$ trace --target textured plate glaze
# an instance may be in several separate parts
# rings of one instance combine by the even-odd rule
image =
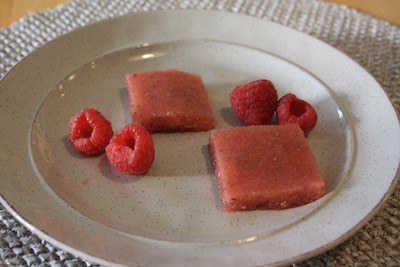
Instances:
[[[339,243],[357,230],[373,213],[391,189],[399,164],[399,124],[395,112],[382,89],[364,70],[338,51],[308,36],[276,24],[245,16],[210,11],[165,11],[129,15],[91,25],[61,37],[28,56],[3,79],[0,86],[6,97],[1,99],[2,123],[9,126],[0,133],[0,162],[2,185],[0,190],[2,201],[18,219],[43,238],[69,251],[102,264],[143,265],[252,265],[289,263],[315,255]],[[67,137],[69,118],[84,107],[93,107],[103,112],[117,130],[129,121],[129,110],[124,80],[125,73],[137,70],[177,68],[203,76],[219,128],[240,125],[229,107],[229,92],[236,84],[260,78],[268,78],[274,82],[280,96],[290,91],[312,103],[319,113],[319,123],[308,138],[330,192],[319,201],[298,208],[281,211],[261,211],[230,213],[222,213],[207,149],[209,132],[193,133],[155,134],[156,161],[146,176],[134,177],[124,176],[109,165],[105,156],[83,157],[70,148]]]
[[[68,127],[67,121],[77,112],[85,107],[94,107],[103,112],[112,122],[116,130],[130,122],[128,97],[124,82],[124,73],[149,69],[164,69],[173,67],[202,75],[207,88],[215,115],[219,122],[218,127],[227,127],[241,125],[230,108],[229,93],[236,84],[266,77],[273,80],[280,94],[284,94],[289,90],[313,103],[320,115],[320,122],[309,138],[323,175],[327,181],[329,192],[333,191],[341,181],[348,170],[352,148],[350,129],[339,108],[326,87],[305,71],[281,59],[261,51],[228,43],[204,41],[180,41],[135,47],[118,51],[94,60],[70,74],[48,95],[37,114],[32,133],[32,156],[44,182],[67,203],[82,214],[112,228],[131,234],[155,239],[184,242],[225,242],[251,238],[277,230],[300,219],[315,208],[319,202],[299,208],[282,211],[260,211],[233,213],[221,213],[219,196],[213,180],[214,172],[209,158],[208,147],[209,132],[165,134],[154,134],[156,160],[148,173],[143,177],[133,177],[121,174],[110,166],[105,155],[87,158],[72,150],[67,137]],[[285,73],[290,73],[290,79]]]

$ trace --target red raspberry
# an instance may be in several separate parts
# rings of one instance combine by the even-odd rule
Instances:
[[[137,175],[146,173],[151,166],[154,160],[154,143],[148,131],[142,126],[135,124],[129,124],[124,127],[116,134],[114,135],[106,149],[106,153],[111,164],[116,168],[122,172],[131,175]]]
[[[263,79],[262,80],[258,80],[245,84],[241,84],[234,88],[230,95],[230,99],[233,110],[244,123],[248,125],[253,125],[268,124],[277,108],[278,99],[277,92],[271,81]]]
[[[284,124],[291,123],[298,124],[302,129],[306,135],[313,129],[317,122],[317,114],[313,107],[307,102],[303,100],[299,99],[293,94],[290,93],[285,95],[280,99],[278,103],[277,114],[277,119],[279,124]]]
[[[71,143],[74,148],[80,152],[91,155],[93,154],[97,154],[104,151],[106,146],[113,135],[112,127],[110,122],[98,111],[94,109],[90,108],[86,108],[81,111],[70,119],[69,124],[70,129],[69,134],[69,138]]]

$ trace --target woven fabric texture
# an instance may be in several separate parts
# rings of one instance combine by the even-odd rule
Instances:
[[[106,0],[77,0],[40,13],[33,13],[7,28],[0,30],[0,78],[24,57],[37,48],[58,36],[96,21],[125,14],[130,12],[166,9],[202,9],[223,10],[231,12],[247,14],[282,24],[313,36],[335,47],[352,58],[373,75],[385,90],[396,109],[400,112],[400,28],[389,23],[341,6],[316,0],[266,0],[260,1],[232,0],[187,0],[183,1],[129,0],[116,1]],[[360,230],[348,240],[332,250],[295,266],[400,266],[400,183],[380,211]],[[0,205],[0,265],[23,266],[92,266],[89,262],[63,251],[40,239],[19,223]]]

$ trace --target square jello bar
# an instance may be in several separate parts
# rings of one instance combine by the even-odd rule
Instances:
[[[163,70],[146,71],[131,73],[126,75],[126,81],[130,102],[130,109],[132,122],[142,125],[151,133],[160,132],[206,131],[215,128],[216,122],[212,113],[212,109],[209,103],[208,95],[201,76],[180,71],[175,69]]]
[[[303,132],[298,125],[290,124],[286,125],[267,125],[238,127],[212,130],[209,141],[209,147],[224,211],[234,211],[264,209],[280,210],[299,206],[316,200],[325,194],[325,182],[319,173],[317,164]]]

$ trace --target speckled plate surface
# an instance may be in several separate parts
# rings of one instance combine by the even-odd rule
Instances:
[[[31,230],[47,241],[94,262],[107,265],[212,265],[225,266],[240,265],[288,264],[319,254],[345,240],[369,219],[392,189],[400,159],[399,123],[395,112],[384,92],[369,74],[347,57],[329,46],[306,35],[276,24],[246,16],[210,11],[162,11],[128,15],[94,24],[72,32],[47,44],[27,57],[8,73],[0,83],[1,124],[5,126],[0,133],[1,200],[11,213]],[[229,92],[236,84],[266,77],[273,81],[280,95],[292,92],[312,103],[319,113],[319,122],[308,139],[327,184],[328,194],[318,201],[298,208],[281,211],[260,211],[233,213],[222,212],[207,148],[209,132],[158,134],[153,135],[157,158],[146,176],[131,177],[121,174],[110,166],[105,155],[85,158],[71,149],[67,137],[69,118],[83,108],[92,107],[101,111],[112,123],[115,131],[129,122],[128,99],[124,83],[124,73],[139,70],[177,68],[203,76],[219,128],[240,125],[229,106]]]

